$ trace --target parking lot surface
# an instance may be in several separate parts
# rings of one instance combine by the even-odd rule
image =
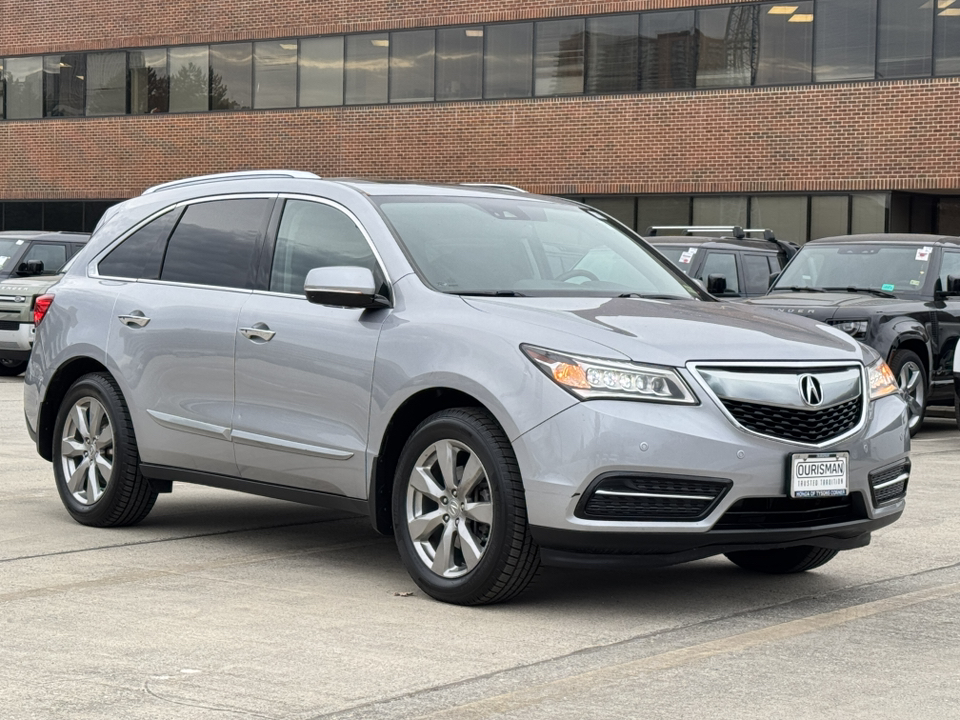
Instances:
[[[799,576],[771,577],[747,573],[720,557],[665,569],[624,572],[543,570],[536,584],[515,602],[481,609],[443,605],[422,595],[401,565],[392,539],[379,536],[362,517],[179,483],[139,527],[103,530],[79,526],[62,509],[49,464],[38,457],[27,435],[22,414],[22,379],[0,378],[0,718],[19,718],[525,718],[898,718],[960,717],[960,433],[952,421],[932,419],[915,440],[907,509],[901,521],[876,533],[869,548],[844,553],[823,568]]]

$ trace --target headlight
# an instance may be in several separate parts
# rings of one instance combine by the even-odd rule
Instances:
[[[610,398],[680,404],[697,404],[697,400],[682,378],[673,369],[640,365],[632,363],[575,356],[522,344],[521,349],[548,377],[580,399]]]
[[[870,390],[870,399],[873,400],[887,396],[899,391],[899,387],[892,371],[885,361],[881,358],[868,367]]]
[[[858,339],[865,337],[868,329],[868,320],[840,320],[831,322],[833,326]]]

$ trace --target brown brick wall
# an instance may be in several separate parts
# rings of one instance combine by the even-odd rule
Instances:
[[[162,2],[143,2],[139,0],[0,0],[0,56],[82,50],[209,42],[485,22],[547,17],[635,11],[734,3],[739,0],[633,0],[614,3],[607,0],[525,0],[521,3],[498,0],[166,0]]]
[[[0,198],[107,198],[131,196],[148,185],[192,174],[275,167],[305,169],[329,176],[504,182],[547,193],[671,193],[853,191],[903,189],[960,190],[960,79],[941,79],[892,82],[687,92],[644,95],[183,115],[0,122]]]

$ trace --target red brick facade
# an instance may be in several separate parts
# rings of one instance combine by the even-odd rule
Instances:
[[[960,79],[952,79],[676,92],[656,94],[245,112],[0,122],[0,199],[127,197],[154,183],[188,175],[250,168],[285,167],[310,170],[322,175],[511,183],[536,191],[561,194],[784,192],[960,189]],[[50,0],[44,3],[20,2],[15,10],[23,19],[0,26],[0,54],[202,41],[499,19],[688,6],[688,0],[565,3],[535,0],[505,11],[502,3],[450,0],[374,2],[203,0],[145,6],[128,1]]]

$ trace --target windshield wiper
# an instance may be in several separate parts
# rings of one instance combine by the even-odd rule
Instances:
[[[664,294],[645,294],[634,292],[627,292],[617,295],[617,298],[636,298],[645,299],[666,300],[670,300],[691,299],[680,296]]]
[[[844,287],[833,287],[825,288],[826,291],[837,291],[855,293],[865,293],[880,297],[889,298],[897,298],[895,294],[885,291],[871,288],[850,286]]]
[[[466,291],[462,292],[444,291],[448,294],[453,294],[463,296],[474,296],[497,297],[527,297],[527,295],[515,291],[501,290],[496,291]]]
[[[793,292],[815,292],[823,293],[827,290],[816,287],[788,286],[786,287],[776,287],[772,289],[772,291],[783,290],[787,290]]]

